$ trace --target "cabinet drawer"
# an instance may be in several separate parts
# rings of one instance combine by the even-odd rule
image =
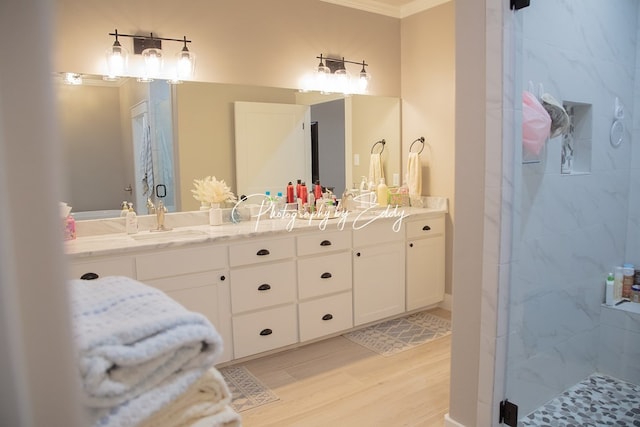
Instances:
[[[299,304],[300,342],[306,341],[349,329],[353,326],[352,291],[305,302]]]
[[[351,246],[351,235],[349,230],[342,231],[338,231],[315,233],[307,235],[302,235],[297,237],[297,254],[301,256],[347,249]]]
[[[367,224],[365,220],[360,220],[357,225],[360,228],[353,230],[353,243],[354,247],[377,244],[386,242],[399,241],[404,240],[404,234],[402,228],[398,229],[400,224],[404,225],[404,219],[402,222],[398,222],[400,218],[392,218],[390,219],[377,219]]]
[[[305,299],[351,289],[352,276],[351,261],[351,252],[343,252],[334,254],[298,260],[298,291],[300,299]]]
[[[410,221],[406,223],[406,235],[408,239],[423,237],[427,237],[433,235],[443,234],[445,230],[445,220],[444,216],[433,218],[415,221]]]
[[[235,358],[239,358],[266,351],[280,347],[296,343],[298,334],[297,327],[297,320],[295,304],[285,306],[258,312],[235,316],[233,319],[233,331],[234,353]]]
[[[178,290],[195,288],[210,285],[214,285],[220,282],[227,280],[227,275],[224,271],[212,272],[214,271],[185,275],[156,279],[150,279],[145,281],[145,283],[165,292],[177,291]]]
[[[206,271],[224,269],[227,263],[226,246],[204,246],[200,247],[166,251],[140,255],[136,256],[137,279],[143,281],[158,278]]]
[[[79,279],[86,273],[93,273],[98,274],[99,277],[114,276],[114,275],[135,278],[135,269],[133,257],[125,257],[123,258],[118,258],[81,262],[74,262],[70,263],[69,271],[72,279]]]
[[[295,301],[296,296],[295,281],[295,261],[289,261],[231,270],[231,290],[232,312],[237,313],[258,309]]]
[[[283,239],[273,239],[234,244],[230,246],[229,250],[230,262],[230,266],[237,266],[288,258],[295,256],[294,239],[291,237]]]

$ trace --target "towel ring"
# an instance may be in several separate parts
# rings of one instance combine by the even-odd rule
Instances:
[[[424,149],[425,145],[425,138],[421,136],[412,142],[411,146],[410,144],[409,152],[411,152],[412,148],[415,143],[419,141],[422,145],[421,149],[416,153],[421,154]]]
[[[382,153],[384,150],[386,142],[385,139],[383,139],[374,143],[371,149],[371,154],[375,153],[374,152],[374,149],[376,145],[381,144],[382,146],[382,148],[379,154],[383,154]]]

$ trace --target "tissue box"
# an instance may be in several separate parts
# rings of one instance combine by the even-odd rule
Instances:
[[[396,206],[410,206],[410,199],[408,194],[401,192],[399,187],[389,188],[389,205]]]

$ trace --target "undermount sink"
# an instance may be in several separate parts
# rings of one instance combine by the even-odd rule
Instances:
[[[155,231],[142,232],[137,234],[129,235],[132,239],[140,241],[171,241],[186,238],[199,237],[203,236],[207,234],[206,232],[199,230],[188,229],[184,230]]]

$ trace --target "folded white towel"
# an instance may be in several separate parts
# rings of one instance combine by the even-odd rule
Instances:
[[[82,388],[82,401],[87,408],[94,424],[104,426],[133,425],[181,395],[213,365],[222,351],[222,339],[211,324],[203,315],[189,311],[160,291],[127,277],[112,276],[91,281],[77,280],[70,281],[70,290],[74,338],[77,346],[79,370]]]
[[[408,157],[407,170],[407,176],[408,180],[407,184],[409,189],[410,196],[420,196],[422,193],[422,169],[420,155],[415,152],[410,152]]]
[[[376,186],[380,183],[380,178],[384,177],[382,158],[380,153],[372,153],[370,157],[369,172],[369,182],[373,182]]]
[[[142,423],[139,427],[185,427],[190,426],[199,421],[208,427],[221,426],[240,426],[240,416],[230,407],[232,396],[222,376],[216,368],[212,367],[178,399],[160,410]]]

